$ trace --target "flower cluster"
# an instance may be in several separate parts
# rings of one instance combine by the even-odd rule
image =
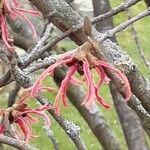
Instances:
[[[83,102],[83,103],[87,108],[91,109],[94,101],[96,99],[98,103],[99,103],[104,107],[107,109],[111,106],[105,102],[103,98],[99,95],[99,91],[104,82],[109,82],[110,79],[107,76],[105,72],[105,68],[109,69],[122,81],[124,86],[123,86],[125,93],[125,98],[127,101],[129,100],[131,95],[131,91],[129,83],[127,77],[117,69],[105,61],[99,60],[94,56],[93,57],[92,52],[95,48],[94,44],[92,42],[88,41],[87,40],[80,48],[76,53],[72,54],[67,53],[67,54],[62,55],[62,57],[54,64],[50,66],[41,74],[32,87],[28,89],[28,94],[32,97],[36,97],[38,93],[42,89],[47,89],[42,83],[43,80],[48,76],[53,76],[53,74],[56,68],[57,67],[61,65],[67,65],[69,68],[67,73],[63,81],[62,82],[58,92],[56,96],[54,107],[57,113],[60,113],[59,106],[61,101],[65,107],[69,106],[66,98],[66,94],[69,83],[80,84],[78,83],[82,83],[74,77],[74,76],[76,72],[80,73],[80,75],[84,76],[84,81],[86,82],[87,88],[87,93]],[[95,69],[98,75],[99,75],[99,79],[98,83],[95,83],[91,71],[91,69]]]
[[[2,109],[0,110],[0,114],[2,117],[2,121],[0,125],[0,134],[5,133],[5,130],[6,132],[9,125],[10,127],[10,125],[14,128],[15,134],[15,138],[21,139],[27,142],[29,142],[32,137],[34,137],[34,135],[32,133],[32,125],[37,122],[38,122],[37,117],[38,116],[39,116],[44,119],[44,125],[46,126],[50,126],[51,124],[50,120],[45,111],[50,109],[53,108],[49,105],[45,105],[41,106],[38,108],[32,109],[34,108],[29,108],[25,102],[25,99],[20,99],[20,100],[11,107],[10,107],[6,109]],[[19,127],[20,129],[17,128]]]
[[[45,126],[50,126],[50,120],[44,111],[55,108],[56,113],[60,114],[60,102],[66,107],[68,106],[67,98],[66,95],[69,84],[72,83],[78,85],[84,82],[75,78],[75,73],[79,73],[82,77],[83,76],[87,86],[87,92],[82,104],[84,104],[88,109],[92,109],[93,104],[95,99],[106,109],[110,108],[110,106],[99,94],[100,89],[104,82],[109,83],[110,79],[106,75],[105,69],[108,69],[112,71],[112,73],[116,75],[124,85],[123,88],[125,94],[125,98],[128,102],[131,96],[131,91],[129,83],[127,77],[117,69],[105,61],[99,60],[94,56],[92,52],[97,49],[95,43],[88,37],[91,33],[90,26],[88,27],[85,26],[87,37],[87,41],[79,48],[77,52],[73,53],[74,54],[68,53],[62,54],[60,58],[57,61],[57,62],[47,68],[39,77],[35,82],[31,88],[25,89],[21,97],[13,106],[6,109],[0,109],[0,115],[2,116],[2,120],[0,126],[0,134],[5,133],[9,125],[13,126],[16,132],[16,136],[18,139],[22,139],[28,142],[33,137],[32,130],[32,124],[37,122],[36,116],[41,116],[44,120]],[[29,24],[33,32],[33,39],[36,35],[36,33],[33,25],[23,13],[29,13],[33,15],[41,15],[36,11],[22,9],[20,3],[16,0],[0,0],[0,23],[2,35],[3,42],[7,49],[11,51],[14,50],[8,29],[7,24],[6,17],[9,16],[14,20],[19,16],[25,19]],[[39,92],[48,91],[53,92],[57,91],[53,87],[49,86],[49,87],[43,85],[43,80],[45,80],[47,76],[53,76],[54,72],[57,67],[62,65],[67,65],[68,69],[67,73],[65,77],[61,83],[60,87],[55,99],[54,107],[48,104],[37,108],[30,108],[27,103],[28,97],[34,97],[36,98]],[[94,79],[91,70],[94,69],[100,78],[97,84]],[[86,26],[86,20],[85,23]]]
[[[32,30],[33,34],[33,38],[37,37],[36,36],[36,32],[35,29],[33,25],[30,21],[26,16],[25,13],[28,13],[32,15],[38,16],[39,15],[40,17],[40,13],[37,11],[32,10],[28,10],[21,8],[21,4],[16,0],[1,0],[0,3],[0,23],[2,38],[5,46],[8,50],[13,51],[14,49],[14,47],[12,47],[12,42],[13,42],[11,38],[10,39],[10,34],[9,34],[6,18],[8,15],[11,19],[16,20],[16,18],[21,17],[29,24]]]

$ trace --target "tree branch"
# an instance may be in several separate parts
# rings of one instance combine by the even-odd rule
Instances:
[[[8,103],[8,107],[10,107],[14,104],[19,91],[20,91],[21,87],[16,81],[15,84],[13,88],[9,94]]]
[[[38,149],[33,147],[29,145],[25,142],[21,141],[17,139],[11,138],[4,135],[0,134],[0,142],[14,147],[20,150],[38,150]]]
[[[58,123],[65,131],[65,132],[72,140],[76,146],[79,150],[86,150],[86,146],[85,145],[81,140],[78,128],[79,127],[75,126],[76,125],[70,122],[69,124],[67,120],[56,114],[54,110],[50,109],[52,110],[48,110],[48,111]],[[14,80],[19,83],[21,87],[27,88],[32,86],[32,82],[29,72],[25,72],[21,70],[18,66],[15,66],[17,65],[12,62],[14,61],[9,61],[9,63],[7,64],[10,69],[10,71]],[[39,95],[39,96],[35,98],[43,105],[50,103],[43,97],[44,96]],[[6,52],[5,49],[4,52]],[[65,122],[67,121],[67,123]]]
[[[102,49],[103,54],[104,52],[105,59],[115,66],[117,67],[124,72],[127,76],[129,80],[131,87],[132,91],[142,103],[145,109],[149,111],[150,111],[150,100],[149,102],[150,96],[150,88],[146,85],[148,85],[146,79],[142,76],[133,62],[133,61],[126,53],[122,51],[120,47],[113,43],[109,40],[105,40],[101,45]],[[81,23],[82,19],[81,16],[72,10],[64,1],[60,0],[52,0],[47,1],[43,0],[44,1],[36,0],[30,0],[36,7],[42,11],[45,16],[49,19],[48,14],[55,10],[56,11],[60,13],[55,14],[51,19],[52,22],[55,22],[56,27],[57,26],[63,31],[68,29],[75,25],[75,26]],[[84,39],[85,36],[83,32],[76,32],[72,34],[76,36],[71,38],[73,39],[73,40],[78,43],[82,43]],[[93,33],[95,37],[99,36],[99,32],[95,31]],[[149,14],[149,10],[145,12]]]
[[[78,150],[85,150],[87,149],[85,145],[81,139],[80,136],[80,131],[79,126],[75,125],[73,122],[69,121],[66,119],[65,119],[61,116],[56,114],[54,110],[52,109],[47,111],[53,116],[53,117],[57,122],[64,130],[65,132],[71,139],[76,146]],[[43,105],[47,104],[49,101],[41,95],[40,94],[35,98]]]
[[[53,132],[49,127],[50,126],[45,126],[44,124],[43,129],[45,130],[46,134],[50,140],[53,144],[54,148],[54,150],[60,150],[58,141],[56,139]]]
[[[120,150],[120,145],[117,139],[115,134],[112,131],[110,127],[105,119],[103,115],[99,110],[96,104],[95,105],[93,108],[93,111],[89,111],[84,105],[82,105],[83,100],[86,94],[85,91],[82,86],[76,86],[70,83],[70,85],[67,92],[67,95],[70,101],[76,108],[83,117],[88,124],[91,129],[98,140],[102,145],[105,150]],[[66,74],[66,71],[63,70],[59,68],[55,70],[54,75],[54,79],[59,87]]]
[[[135,22],[149,15],[150,15],[150,11],[148,8],[147,10],[132,18],[127,21],[126,21],[119,25],[114,28],[114,29],[106,31],[100,38],[100,41],[103,41],[110,37],[114,36],[115,34],[123,30],[128,27],[128,26],[133,24]]]
[[[57,43],[72,33],[79,33],[81,32],[77,30],[83,29],[81,28],[83,27],[81,22],[80,21],[79,25],[75,26],[73,23],[73,27],[68,28],[69,30],[62,34],[58,36],[50,42],[40,49],[35,52],[35,53],[33,52],[24,63],[24,67],[23,68],[27,67],[30,63],[37,59],[41,56],[41,54],[45,52],[52,47]],[[141,0],[131,0],[133,1],[128,1],[128,2],[121,5],[102,15],[98,16],[92,20],[92,23],[97,23],[95,22],[101,21],[110,17],[117,14],[122,11],[124,11],[129,7],[135,4]],[[4,85],[8,84],[13,80],[11,79],[10,81],[10,72],[7,72],[7,73],[2,76],[1,75],[0,82],[0,87],[4,86]],[[86,38],[82,36],[81,37],[83,40],[80,40],[83,41]],[[45,10],[43,9],[44,7],[42,6],[43,11],[46,11],[46,9]],[[51,12],[49,12],[50,11],[52,10],[48,10],[48,12],[51,14]],[[46,5],[48,6],[45,6],[45,8],[46,8],[50,5]],[[80,39],[80,34],[79,34],[78,38]],[[34,3],[35,2],[31,0],[31,2],[32,2]],[[40,1],[38,5],[40,6]],[[56,13],[53,13],[54,14],[50,16],[52,16]],[[47,17],[49,18],[49,14]],[[37,2],[36,0],[35,4]],[[82,35],[83,34],[82,32],[81,36]],[[78,21],[80,20],[79,18]],[[47,4],[47,2],[45,3]],[[76,14],[77,16],[77,13]]]
[[[145,139],[144,133],[140,122],[138,117],[134,111],[128,106],[124,100],[124,99],[117,91],[114,86],[111,86],[111,91],[113,98],[113,100],[115,104],[115,106],[119,105],[119,107],[115,107],[121,124],[125,135],[125,137],[129,150],[147,150],[149,149]]]
[[[134,40],[139,54],[143,61],[149,72],[150,72],[150,63],[146,58],[144,54],[144,51],[141,45],[140,41],[138,37],[138,33],[137,33],[135,28],[133,24],[131,24],[131,32]],[[128,20],[129,18],[130,20],[132,15],[130,9],[125,10],[127,11]]]
[[[129,102],[128,100],[128,105],[136,112],[139,117],[141,121],[141,123],[146,132],[149,137],[150,137],[150,127],[149,129],[150,125],[150,115],[145,109],[142,105],[140,101],[139,101],[133,94],[131,98]]]

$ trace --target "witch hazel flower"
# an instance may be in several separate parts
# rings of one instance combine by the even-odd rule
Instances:
[[[13,42],[11,38],[10,39],[10,34],[8,28],[6,19],[8,15],[12,20],[16,21],[15,20],[19,17],[23,18],[27,23],[28,23],[32,30],[33,36],[34,39],[37,36],[36,33],[35,29],[33,25],[30,20],[26,17],[25,13],[32,14],[30,15],[37,16],[41,16],[41,14],[37,11],[31,10],[27,10],[22,8],[20,3],[16,0],[1,0],[0,3],[0,21],[1,33],[3,41],[5,46],[9,51],[13,51],[14,49],[14,47],[12,45]]]
[[[79,73],[82,77],[83,76],[87,86],[87,92],[82,104],[86,106],[87,108],[92,109],[92,106],[95,100],[102,105],[106,109],[110,108],[110,105],[104,101],[104,99],[99,95],[100,89],[104,82],[105,82],[109,83],[110,79],[106,76],[105,69],[108,69],[120,79],[124,86],[123,86],[126,102],[130,99],[131,95],[131,91],[129,83],[127,78],[122,72],[115,68],[110,64],[104,61],[100,60],[99,60],[92,54],[93,50],[98,49],[96,48],[94,43],[90,40],[89,40],[83,44],[79,49],[78,51],[73,54],[70,53],[62,54],[60,59],[58,59],[56,63],[50,66],[41,74],[32,87],[28,89],[30,92],[30,96],[35,98],[40,91],[41,87],[45,87],[44,86],[42,82],[44,80],[49,76],[53,76],[55,69],[59,66],[63,65],[67,65],[68,67],[69,68],[65,77],[61,83],[59,90],[56,96],[55,101],[54,108],[59,115],[60,111],[59,109],[61,101],[66,108],[68,104],[66,96],[67,90],[70,83],[74,83],[76,85],[80,84],[84,81],[80,81],[79,80],[75,78],[75,73]],[[91,71],[92,69],[96,70],[97,73],[99,77],[99,80],[97,84],[94,79]]]
[[[27,142],[29,142],[31,138],[33,138],[35,137],[32,132],[32,125],[38,122],[38,118],[36,117],[42,117],[40,118],[44,119],[44,125],[50,127],[51,123],[51,122],[48,116],[45,112],[45,111],[50,109],[53,107],[48,104],[41,106],[37,108],[32,108],[28,107],[27,103],[25,103],[26,99],[25,98],[23,102],[22,98],[20,102],[20,100],[11,107],[10,107],[6,109],[1,109],[0,112],[1,117],[2,115],[2,120],[0,126],[0,134],[6,133],[4,132],[8,130],[7,129],[9,125],[13,126],[16,136],[18,139],[23,140]]]

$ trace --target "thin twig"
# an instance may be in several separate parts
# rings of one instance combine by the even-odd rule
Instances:
[[[76,146],[78,150],[87,150],[87,149],[85,145],[81,139],[80,134],[80,130],[79,126],[75,125],[72,121],[67,121],[69,120],[65,119],[61,116],[56,114],[54,110],[52,109],[48,110],[48,111],[53,117],[62,128],[64,129],[65,133],[69,136]],[[46,98],[39,94],[36,98],[42,105],[44,105],[48,103],[48,100]]]
[[[48,38],[51,36],[50,33],[53,27],[53,25],[51,22],[50,24],[46,24],[45,27],[45,32],[44,30],[43,34],[40,39],[35,42],[36,43],[32,45],[27,51],[32,53],[33,52],[34,52],[43,47],[45,44]]]
[[[77,29],[81,29],[77,27],[73,27],[71,28],[59,36],[57,37],[49,43],[40,49],[38,50],[34,53],[34,52],[30,55],[28,59],[25,63],[25,66],[28,66],[30,63],[39,58],[40,55],[41,57],[41,53],[42,54],[50,48],[54,46],[54,45],[65,37],[69,35],[71,33],[77,31]],[[123,30],[133,23],[145,17],[146,16],[150,15],[150,11],[148,10],[147,10],[143,12],[127,21],[115,27],[114,29],[106,31],[103,35],[102,33],[102,37],[100,37],[99,41],[101,42],[105,40],[110,37],[114,36],[117,33]]]
[[[54,150],[59,150],[60,148],[59,149],[59,144],[55,137],[53,132],[50,128],[49,126],[45,126],[44,124],[43,129],[45,130],[46,134],[50,140],[53,144],[54,148]]]
[[[99,41],[101,41],[101,42],[107,39],[108,38],[112,37],[113,36],[117,33],[125,29],[130,25],[139,20],[149,15],[150,15],[150,11],[148,8],[147,10],[132,18],[127,21],[126,21],[121,24],[117,26],[111,30],[106,31],[100,38]]]
[[[33,64],[35,65],[30,65],[28,68],[24,69],[23,70],[23,71],[32,73],[33,72],[34,72],[40,69],[43,69],[53,64],[59,59],[61,58],[63,54],[73,54],[77,52],[78,50],[79,49],[74,49],[72,50],[71,50],[62,54],[55,55],[55,54],[44,58],[43,60],[39,60],[35,63]]]
[[[132,6],[141,1],[142,0],[130,0],[126,2],[117,7],[112,9],[106,13],[98,16],[91,20],[93,21],[91,21],[92,23],[93,24],[99,21],[103,21],[103,20],[118,14],[119,13],[123,11],[124,11],[128,10],[126,9]]]
[[[40,49],[34,53],[31,54],[28,59],[26,63],[25,61],[25,66],[29,65],[32,62],[36,59],[38,59],[39,56],[46,51],[51,48],[57,43],[63,39],[65,38],[72,33],[77,31],[83,28],[83,24],[78,24],[80,25],[71,28],[62,34],[58,36],[50,42]],[[127,2],[126,2],[115,8],[114,8],[108,12],[104,14],[100,15],[96,17],[91,20],[92,24],[95,24],[96,22],[104,20],[117,14],[123,11],[125,11],[125,10],[133,5],[134,5],[140,1],[142,0],[132,0]]]
[[[39,58],[41,55],[42,54],[47,51],[47,50],[51,48],[55,45],[60,41],[76,30],[76,28],[72,27],[74,28],[71,28],[62,34],[58,36],[50,42],[44,46],[42,48],[32,52],[24,63],[24,67],[23,68],[27,67],[30,63]]]
[[[138,52],[144,63],[148,70],[150,71],[150,63],[146,58],[144,54],[144,51],[142,47],[137,33],[135,28],[133,24],[130,25],[131,29],[131,32],[136,45],[136,46],[138,50]],[[132,17],[131,18],[132,15],[130,9],[129,8],[126,10],[128,19],[129,21]]]

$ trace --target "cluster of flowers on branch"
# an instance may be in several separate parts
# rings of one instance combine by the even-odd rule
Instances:
[[[104,61],[97,59],[93,54],[93,52],[101,48],[95,43],[90,36],[87,36],[87,41],[81,46],[79,48],[75,53],[65,53],[61,55],[57,62],[47,68],[38,78],[35,82],[31,88],[25,89],[22,95],[18,101],[11,107],[4,109],[0,109],[0,114],[2,118],[0,126],[0,135],[6,132],[9,126],[13,127],[15,132],[15,138],[22,139],[28,142],[33,137],[32,130],[32,124],[37,122],[36,116],[41,116],[44,120],[45,126],[50,126],[50,120],[45,111],[51,109],[55,109],[56,113],[60,114],[60,105],[61,101],[66,108],[68,105],[66,94],[68,89],[69,84],[72,83],[78,85],[84,83],[75,77],[75,73],[79,73],[82,77],[83,76],[87,86],[87,90],[86,95],[83,101],[83,103],[88,109],[92,109],[93,104],[95,100],[102,105],[106,109],[110,108],[110,106],[99,94],[100,89],[104,82],[109,82],[110,80],[107,76],[105,70],[108,69],[120,79],[124,85],[123,88],[125,94],[125,98],[128,102],[131,96],[131,91],[129,83],[127,77],[117,69],[108,63]],[[33,36],[35,36],[35,30],[32,24],[24,14],[25,13],[29,13],[33,15],[39,15],[39,13],[35,11],[22,9],[17,1],[18,0],[1,0],[0,7],[0,18],[1,24],[2,38],[6,47],[10,51],[14,49],[11,44],[11,41],[6,21],[6,17],[9,16],[14,20],[19,16],[23,18],[29,23],[31,28],[33,31]],[[38,94],[46,90],[52,92],[56,92],[55,88],[48,86],[48,87],[43,85],[43,81],[49,76],[53,76],[56,68],[62,65],[67,65],[68,69],[67,73],[65,77],[61,83],[59,90],[56,96],[54,106],[49,105],[45,105],[37,108],[30,108],[27,103],[27,100],[31,97],[37,98]],[[91,27],[90,22],[87,22],[84,28],[86,36],[91,34]],[[99,77],[98,83],[96,83],[93,77],[92,72],[92,68],[96,71]]]
[[[57,61],[57,62],[47,68],[38,78],[35,82],[32,87],[26,89],[26,97],[35,97],[39,94],[38,93],[44,91],[42,90],[47,90],[53,92],[54,92],[54,88],[50,86],[48,87],[43,85],[43,80],[44,80],[49,76],[53,76],[54,74],[55,69],[59,66],[63,65],[67,65],[68,69],[67,73],[65,77],[61,83],[60,87],[55,99],[54,108],[56,112],[56,113],[60,114],[60,101],[66,108],[68,105],[67,98],[66,96],[69,84],[72,83],[76,85],[82,84],[84,82],[75,78],[75,73],[79,73],[82,77],[83,76],[87,86],[87,92],[82,104],[84,104],[89,110],[92,109],[93,104],[95,99],[106,109],[110,108],[110,105],[99,95],[100,89],[104,82],[105,82],[109,83],[110,79],[108,78],[106,74],[105,69],[109,69],[114,74],[121,80],[121,84],[124,85],[123,88],[124,93],[126,101],[130,100],[131,95],[131,91],[129,83],[127,78],[122,72],[115,68],[110,64],[102,60],[96,59],[98,58],[93,55],[93,52],[95,52],[100,49],[99,45],[96,41],[92,39],[91,29],[91,25],[90,21],[88,17],[85,17],[84,22],[84,29],[85,33],[87,36],[87,41],[81,46],[79,48],[75,53],[66,53],[62,54],[60,58]],[[91,69],[95,69],[95,70],[99,76],[99,79],[98,83],[95,82],[92,73]]]
[[[41,16],[41,14],[37,11],[31,10],[27,10],[22,8],[20,3],[16,0],[1,0],[0,3],[0,21],[1,33],[3,41],[5,46],[8,50],[12,51],[14,50],[12,38],[11,40],[10,35],[8,28],[6,18],[9,17],[13,20],[15,20],[19,17],[23,18],[30,26],[32,30],[33,34],[33,38],[37,37],[36,36],[36,32],[35,29],[33,25],[30,21],[26,16],[25,13],[27,13],[31,15],[37,16]]]
[[[56,112],[60,115],[60,111],[59,106],[61,101],[66,108],[68,104],[66,96],[67,90],[70,83],[79,84],[83,82],[81,81],[80,81],[74,77],[74,76],[76,72],[83,76],[87,86],[87,93],[83,102],[83,103],[88,109],[92,109],[92,106],[95,99],[106,109],[110,108],[110,105],[105,102],[103,98],[99,95],[99,91],[104,82],[109,82],[110,80],[107,76],[105,72],[106,67],[110,70],[120,79],[124,86],[123,87],[124,92],[126,101],[130,99],[131,95],[131,91],[129,83],[127,77],[117,69],[113,67],[113,66],[106,62],[101,60],[98,60],[92,53],[93,50],[97,49],[97,47],[95,47],[95,43],[90,40],[89,40],[83,44],[76,53],[72,54],[68,53],[62,55],[60,59],[58,59],[56,63],[48,67],[39,77],[35,82],[33,86],[28,89],[27,88],[28,94],[32,97],[36,97],[39,92],[43,89],[47,89],[48,90],[54,88],[52,87],[45,87],[42,82],[42,81],[46,79],[47,76],[53,76],[55,70],[58,66],[63,65],[67,65],[69,68],[65,77],[62,82],[58,92],[56,96],[55,101],[54,107]],[[99,76],[99,80],[98,83],[95,83],[94,79],[91,72],[92,68],[93,70],[94,68]]]
[[[9,130],[9,127],[13,128],[13,129],[15,132],[13,136],[16,138],[29,142],[31,138],[34,138],[34,136],[32,133],[32,125],[38,122],[37,116],[41,117],[44,121],[44,125],[50,127],[51,124],[50,119],[46,113],[45,112],[46,110],[50,110],[52,107],[51,105],[47,104],[34,109],[29,107],[28,107],[26,99],[24,96],[16,102],[12,107],[9,107],[5,109],[1,109],[0,111],[0,115],[3,117],[0,126],[0,134],[2,134]]]

